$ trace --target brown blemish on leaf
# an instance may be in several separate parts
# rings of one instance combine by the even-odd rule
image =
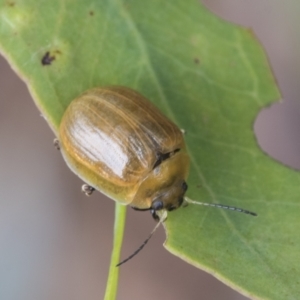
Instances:
[[[7,1],[7,5],[11,7],[14,7],[16,3],[12,1]]]
[[[41,60],[42,65],[44,66],[51,65],[54,60],[55,60],[55,56],[54,55],[50,55],[50,54],[49,50],[48,52],[46,52]]]
[[[199,64],[200,62],[199,58],[195,57],[197,58],[194,58],[194,62],[195,64]]]
[[[54,60],[56,60],[57,56],[57,55],[61,55],[63,53],[60,50],[56,49],[57,50],[53,50],[50,54],[50,51],[47,51],[44,55],[41,60],[42,65],[44,66],[51,65]]]
[[[94,11],[90,11],[89,14],[90,16],[94,16]]]

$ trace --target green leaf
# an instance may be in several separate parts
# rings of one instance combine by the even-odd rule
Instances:
[[[158,1],[60,0],[45,1],[23,0],[8,1],[0,0],[0,49],[15,69],[26,82],[38,106],[52,128],[56,133],[63,113],[70,101],[84,91],[92,87],[118,84],[134,88],[146,96],[187,132],[186,140],[191,158],[188,196],[195,200],[232,205],[255,211],[259,217],[253,217],[228,211],[192,205],[169,214],[165,224],[168,237],[166,246],[169,251],[196,266],[206,270],[244,294],[259,299],[298,299],[300,270],[298,264],[300,257],[299,214],[300,177],[299,173],[279,164],[264,154],[258,146],[253,130],[253,123],[261,108],[279,99],[280,95],[271,72],[264,52],[251,31],[221,20],[206,10],[197,0]]]

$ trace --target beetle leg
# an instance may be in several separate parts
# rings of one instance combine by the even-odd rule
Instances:
[[[156,210],[152,209],[151,208],[150,212],[152,216],[155,221],[159,221],[160,219],[156,212]]]
[[[85,193],[86,196],[90,196],[95,190],[96,189],[92,187],[87,184],[83,184],[81,188],[81,190],[84,194]]]
[[[167,217],[167,211],[165,210],[159,210],[158,213],[159,211],[158,215],[156,210],[153,209],[150,211],[152,216],[154,220],[158,222],[162,222],[166,221]]]
[[[60,143],[58,139],[56,137],[53,141],[54,147],[58,150],[60,150]]]
[[[137,211],[148,211],[152,209],[150,208],[139,208],[132,206],[131,207],[131,208]]]
[[[152,216],[155,221],[159,221],[160,219],[160,218],[157,214],[155,209],[151,208],[139,208],[132,206],[131,207],[131,208],[137,211],[149,211],[149,209]]]

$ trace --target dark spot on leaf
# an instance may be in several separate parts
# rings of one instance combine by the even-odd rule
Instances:
[[[50,52],[48,52],[50,51],[46,52],[41,60],[42,65],[46,66],[47,65],[51,65],[54,60],[55,60],[55,56],[54,55],[50,55]]]
[[[90,11],[89,14],[91,16],[95,15],[94,14],[94,11]]]
[[[13,7],[15,6],[15,2],[11,1],[8,1],[7,4],[8,6]]]
[[[194,58],[194,60],[195,64],[199,64],[200,62],[199,58],[195,57],[197,58]]]

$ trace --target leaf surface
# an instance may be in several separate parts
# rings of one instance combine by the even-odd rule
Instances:
[[[123,85],[136,89],[152,101],[181,128],[186,130],[186,140],[191,159],[188,196],[195,200],[231,205],[255,211],[259,217],[253,217],[228,211],[192,205],[169,214],[165,224],[168,237],[165,247],[171,252],[192,264],[206,270],[244,294],[257,299],[298,299],[300,271],[298,264],[300,257],[299,214],[300,174],[276,162],[261,151],[257,144],[253,129],[253,123],[260,109],[281,98],[264,52],[251,31],[221,20],[208,11],[200,2],[192,0],[153,1],[63,0],[42,1],[26,0],[6,1],[0,0],[0,48],[13,67],[26,82],[38,106],[56,134],[62,116],[70,101],[89,88],[108,85]]]

